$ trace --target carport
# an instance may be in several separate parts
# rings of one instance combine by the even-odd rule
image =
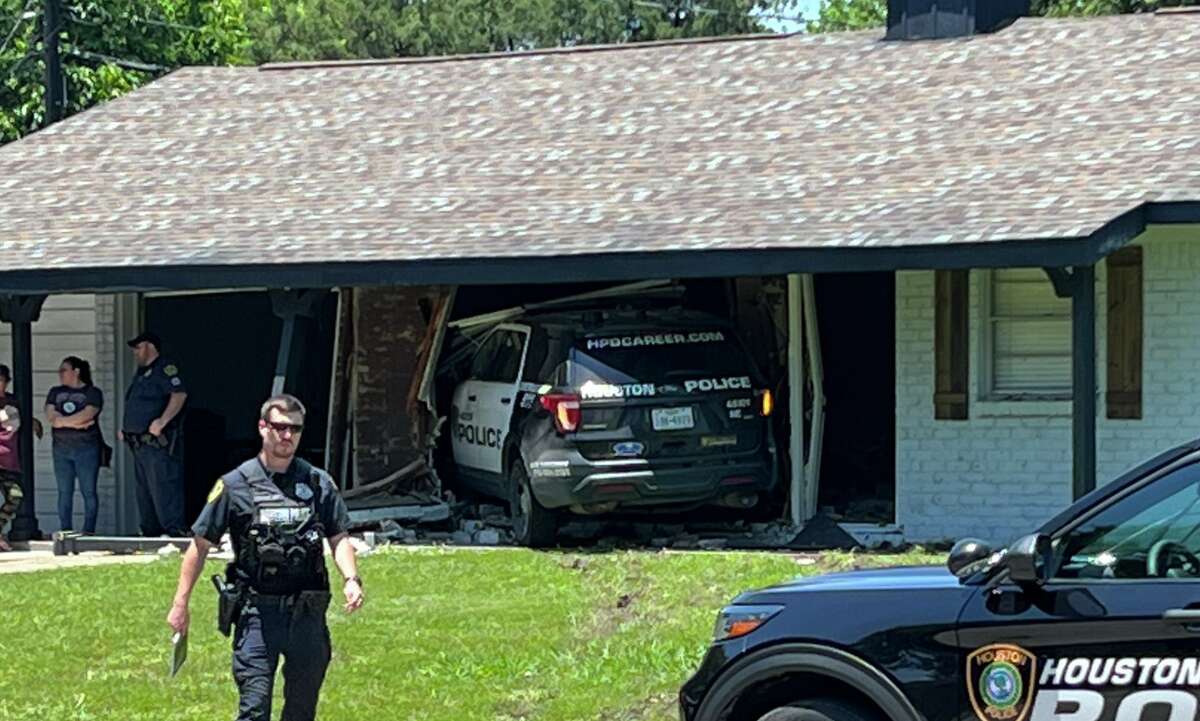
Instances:
[[[1186,159],[1197,143],[1188,119],[1200,116],[1200,99],[1184,78],[1200,32],[1197,15],[1078,21],[1022,20],[995,35],[930,43],[884,43],[858,35],[770,37],[512,53],[498,56],[182,69],[140,90],[0,149],[1,319],[12,324],[15,382],[23,407],[33,408],[30,329],[47,295],[71,292],[135,294],[253,288],[270,290],[280,324],[272,388],[285,387],[314,294],[332,289],[444,285],[633,282],[647,279],[788,276],[789,366],[797,378],[805,350],[804,312],[813,274],[937,270],[935,412],[947,420],[967,417],[967,353],[955,346],[965,323],[966,268],[1043,267],[1062,296],[1071,298],[1074,491],[1077,496],[1094,487],[1096,471],[1095,265],[1153,224],[1200,223],[1200,178]],[[799,524],[815,512],[815,468],[804,468],[803,387],[790,396],[791,519]],[[34,497],[31,427],[20,433],[27,499]],[[14,537],[37,535],[34,502],[22,506]],[[1071,78],[1085,77],[1114,91],[1100,96]],[[1155,63],[1137,63],[1147,47],[1157,48]],[[1096,37],[1123,40],[1097,49]]]

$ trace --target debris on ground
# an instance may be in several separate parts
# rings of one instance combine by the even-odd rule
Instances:
[[[437,485],[434,479],[422,484],[422,479],[430,479],[433,475],[424,459],[419,459],[380,479],[351,489],[342,494],[348,508],[352,528],[357,530],[376,529],[382,524],[390,521],[394,524],[400,522],[420,524],[446,521],[451,518],[450,506],[427,489]]]
[[[572,518],[561,526],[559,540],[563,547],[590,547],[600,551],[648,548],[677,551],[774,550],[798,551],[862,549],[862,545],[828,516],[819,514],[799,529],[785,521],[757,522],[735,519],[723,522],[710,520],[691,523],[618,520],[601,520],[586,517]],[[370,519],[355,525],[358,532],[369,538],[371,546],[433,544],[497,547],[515,544],[511,519],[506,508],[500,505],[458,500],[447,490],[433,504],[412,493],[396,497],[384,480],[365,486],[352,499],[352,514],[361,519],[376,508],[392,510],[391,517]],[[380,493],[391,504],[398,498],[405,502],[399,506],[380,504]],[[423,472],[418,464],[404,468],[406,473]]]
[[[790,549],[801,550],[850,550],[862,548],[861,544],[835,521],[823,514],[817,514],[804,527],[787,545]]]

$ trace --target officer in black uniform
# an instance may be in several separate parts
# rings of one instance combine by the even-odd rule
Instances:
[[[127,342],[133,351],[138,368],[125,395],[125,407],[120,438],[128,444],[133,453],[141,531],[144,536],[188,536],[184,510],[183,451],[180,415],[187,397],[186,388],[176,365],[160,356],[161,341],[155,333],[145,332]]]
[[[330,657],[330,641],[325,615],[331,597],[322,544],[327,538],[344,581],[345,610],[352,613],[364,603],[353,545],[348,540],[348,512],[329,474],[295,457],[306,413],[299,400],[289,395],[272,396],[263,406],[260,417],[261,453],[217,481],[193,530],[194,538],[183,558],[178,588],[167,622],[176,632],[186,632],[190,621],[188,606],[192,589],[203,568],[208,551],[228,529],[233,542],[234,558],[224,577],[213,577],[220,593],[221,625],[232,623],[234,643],[233,673],[240,695],[238,721],[269,721],[275,672],[281,655],[285,658],[282,721],[311,721],[315,716],[319,692]]]

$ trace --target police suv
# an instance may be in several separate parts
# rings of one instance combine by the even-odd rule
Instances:
[[[495,327],[483,338],[451,400],[450,429],[453,457],[459,479],[477,491],[511,502],[517,541],[534,547],[553,544],[561,513],[592,514],[667,507],[682,509],[708,504],[750,509],[772,488],[775,477],[775,450],[769,423],[774,398],[728,321],[709,315],[675,309],[634,311],[592,310],[533,315]]]
[[[951,552],[947,567],[861,571],[808,579],[741,595],[719,614],[714,641],[700,668],[679,693],[684,721],[1195,721],[1200,691],[1200,441],[1166,452],[1083,498],[1034,533],[995,553],[978,541],[960,541]]]

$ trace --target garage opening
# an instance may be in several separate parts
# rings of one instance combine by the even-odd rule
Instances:
[[[893,273],[819,274],[814,278],[818,321],[820,329],[826,403],[825,429],[817,509],[837,521],[882,524],[895,522],[895,281]]]
[[[163,342],[163,354],[178,363],[189,393],[184,419],[185,469],[185,512],[188,519],[197,516],[215,479],[258,451],[257,419],[260,405],[271,391],[283,322],[274,312],[268,292],[213,293],[148,296],[143,299],[144,327],[158,333]],[[309,412],[300,450],[302,456],[319,465],[323,464],[337,299],[331,292],[320,300],[315,318],[299,321],[304,340],[293,347],[294,361],[286,389],[303,400]]]

